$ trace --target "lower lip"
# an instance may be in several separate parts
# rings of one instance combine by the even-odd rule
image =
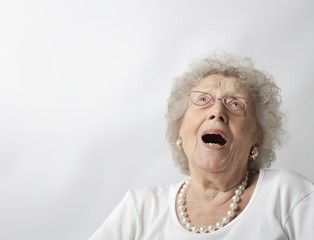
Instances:
[[[226,144],[222,146],[218,145],[209,145],[203,142],[203,144],[207,149],[216,150],[221,150],[225,148],[226,146]]]

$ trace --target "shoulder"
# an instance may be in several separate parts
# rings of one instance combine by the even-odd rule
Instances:
[[[94,234],[90,239],[134,239],[138,236],[143,236],[144,232],[149,228],[146,226],[152,226],[156,219],[165,219],[169,216],[169,212],[174,204],[170,204],[175,197],[176,193],[176,188],[177,190],[182,183],[177,183],[175,184],[171,184],[164,186],[158,186],[149,188],[145,188],[133,190],[129,190],[125,195],[123,199],[119,204],[112,212],[99,229]]]
[[[165,185],[160,185],[153,187],[148,187],[139,189],[131,190],[128,191],[126,197],[128,197],[133,203],[135,208],[139,210],[145,206],[152,205],[156,207],[161,204],[163,205],[169,203],[175,195],[181,184],[182,183],[171,183],[173,184]]]
[[[264,175],[263,184],[264,193],[267,197],[267,203],[268,208],[275,208],[274,212],[277,216],[278,219],[281,219],[283,228],[290,240],[291,239],[308,239],[308,236],[313,236],[314,232],[314,183],[301,174],[288,170],[280,170],[268,169],[266,170],[261,170],[261,174]]]
[[[302,175],[293,171],[281,169],[264,169],[260,171],[264,176],[263,184],[265,188],[269,188],[269,191],[280,196],[284,199],[292,199],[296,202],[309,195],[314,192],[314,184],[309,179]]]
[[[159,186],[147,188],[138,189],[134,190],[129,190],[126,195],[126,197],[131,205],[137,219],[143,223],[140,224],[150,224],[155,221],[156,221],[156,217],[161,218],[161,216],[169,217],[169,212],[172,212],[174,207],[176,193],[179,188],[181,184],[177,183],[175,184],[171,184],[164,186]]]
[[[304,176],[300,174],[290,170],[280,169],[264,169],[260,171],[264,171],[265,178],[273,182],[274,183],[278,183],[282,186],[289,186],[293,187],[297,185],[298,186],[306,186],[310,188],[311,189],[313,189],[313,183],[309,179]]]

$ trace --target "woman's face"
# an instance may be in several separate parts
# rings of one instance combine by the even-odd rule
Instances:
[[[250,109],[253,104],[248,91],[240,80],[233,77],[227,77],[220,75],[210,75],[202,80],[199,85],[193,88],[192,91],[199,91],[209,93],[213,98],[209,103],[202,106],[194,105],[190,98],[188,101],[187,109],[180,125],[179,134],[182,140],[182,146],[189,162],[190,172],[201,170],[208,172],[217,172],[230,170],[234,172],[236,169],[243,170],[247,167],[248,157],[253,146],[257,144],[260,136],[255,117]],[[226,108],[222,100],[225,97],[235,97],[233,96],[245,98],[244,103],[244,110],[239,110],[237,103],[230,102],[230,108],[237,111],[233,111]],[[233,99],[227,98],[226,104]],[[205,103],[203,97],[199,101]]]

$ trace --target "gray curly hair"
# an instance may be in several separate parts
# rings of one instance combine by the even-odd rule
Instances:
[[[250,161],[249,166],[249,170],[254,171],[264,167],[269,167],[276,157],[275,152],[275,148],[280,145],[285,133],[283,126],[284,114],[280,109],[281,101],[280,90],[276,85],[273,79],[268,73],[255,68],[252,59],[245,57],[238,57],[225,53],[221,53],[203,57],[193,62],[185,73],[174,79],[174,84],[168,102],[168,110],[166,115],[167,125],[167,138],[170,144],[174,161],[184,174],[189,174],[189,169],[188,160],[184,152],[175,145],[179,137],[178,131],[187,106],[187,96],[193,87],[197,86],[203,78],[213,74],[218,74],[229,77],[235,77],[244,82],[248,89],[251,93],[253,98],[253,108],[257,121],[257,123],[261,130],[262,140],[259,146],[259,154],[255,161]]]

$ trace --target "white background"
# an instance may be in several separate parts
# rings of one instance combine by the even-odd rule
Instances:
[[[84,240],[91,235],[121,199],[127,189],[179,181],[184,178],[174,166],[165,137],[165,124],[164,115],[173,77],[180,75],[192,58],[219,49],[239,55],[249,56],[258,62],[258,66],[268,71],[274,76],[282,90],[283,106],[288,115],[287,128],[291,138],[278,153],[278,160],[274,167],[292,169],[314,180],[314,109],[313,105],[314,73],[314,2],[310,0],[245,1],[177,0],[88,0],[14,0],[6,1],[0,2],[0,239],[59,240]]]

